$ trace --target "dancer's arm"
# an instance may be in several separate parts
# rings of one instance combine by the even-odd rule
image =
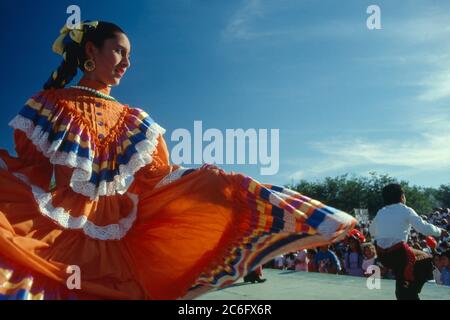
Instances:
[[[443,231],[443,230],[437,227],[432,224],[425,221],[411,208],[409,208],[409,217],[408,215],[409,222],[415,230],[426,236],[434,236],[439,237]]]

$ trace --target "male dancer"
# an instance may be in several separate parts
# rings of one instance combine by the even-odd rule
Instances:
[[[406,205],[406,197],[400,184],[389,184],[383,188],[382,194],[385,206],[379,210],[376,216],[370,226],[369,230],[375,242],[379,260],[384,266],[393,270],[396,280],[396,296],[398,300],[404,300],[408,299],[419,300],[419,294],[425,282],[432,278],[432,257],[428,253],[410,248],[407,243],[409,232],[412,226],[416,231],[428,236],[443,237],[449,235],[446,231],[426,222],[411,208]]]

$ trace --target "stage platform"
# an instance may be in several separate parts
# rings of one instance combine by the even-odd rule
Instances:
[[[366,278],[336,275],[313,273],[286,271],[271,269],[264,269],[264,276],[267,280],[266,282],[253,284],[249,283],[245,283],[241,280],[230,287],[210,292],[197,298],[196,300],[320,300],[395,300],[395,280],[380,279],[380,289],[368,289],[366,285]],[[450,287],[446,286],[439,286],[434,283],[426,283],[420,295],[422,300],[450,300]]]

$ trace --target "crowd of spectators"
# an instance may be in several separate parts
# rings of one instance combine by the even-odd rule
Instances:
[[[391,279],[395,279],[392,270],[384,267],[377,259],[376,249],[372,241],[369,229],[370,221],[355,227],[358,231],[350,233],[343,241],[328,245],[322,246],[318,248],[298,251],[279,256],[265,265],[265,267],[305,272],[313,272],[328,273],[362,277],[367,277],[373,274],[372,266],[378,266],[382,278]],[[434,278],[432,281],[439,285],[445,285],[450,286],[450,249],[449,245],[450,241],[449,237],[443,238],[427,237],[420,234],[412,229],[408,241],[409,246],[415,249],[425,251],[433,256],[434,271],[433,274]],[[435,208],[433,212],[427,215],[422,215],[421,218],[445,230],[450,231],[450,208]]]

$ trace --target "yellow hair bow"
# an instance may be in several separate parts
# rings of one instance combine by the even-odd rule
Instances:
[[[64,52],[65,44],[64,46],[65,39],[69,34],[71,40],[77,42],[75,43],[81,44],[85,30],[85,26],[90,26],[96,28],[99,22],[97,21],[90,21],[88,22],[82,22],[72,28],[69,28],[66,23],[63,28],[60,30],[60,34],[53,44],[52,49],[54,52],[63,56],[64,56]]]

